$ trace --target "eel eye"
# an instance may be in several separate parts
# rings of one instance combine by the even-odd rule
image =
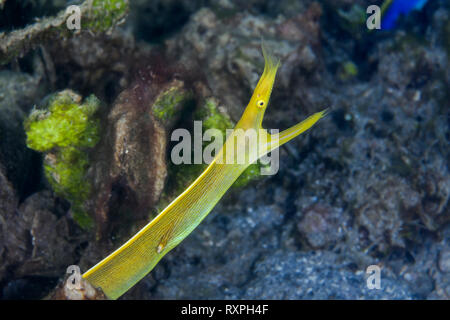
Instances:
[[[257,106],[261,108],[265,105],[265,104],[264,100],[258,100],[257,102]]]

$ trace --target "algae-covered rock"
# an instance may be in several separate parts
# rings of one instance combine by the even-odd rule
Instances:
[[[87,28],[94,32],[104,32],[109,31],[117,25],[123,22],[124,18],[128,12],[129,0],[90,0],[91,3],[87,2],[83,5],[87,6],[86,14],[87,18],[82,20],[82,28]]]
[[[170,85],[157,96],[151,110],[156,119],[163,123],[167,127],[172,127],[174,123],[178,118],[179,113],[181,112],[187,101],[192,97],[192,93],[184,88],[184,82],[178,80],[174,80]]]
[[[224,108],[219,105],[219,101],[212,97],[210,97],[205,99],[204,103],[202,105],[196,112],[193,119],[202,121],[203,129],[204,131],[212,128],[216,129],[221,130],[224,135],[227,129],[231,129],[235,126],[230,117],[226,112]]]
[[[101,141],[93,157],[92,166],[88,175],[93,184],[94,193],[89,202],[90,211],[94,213],[97,226],[97,236],[121,239],[130,235],[130,230],[148,222],[149,216],[159,199],[164,188],[167,175],[167,161],[166,157],[168,132],[177,121],[191,99],[191,94],[183,80],[175,79],[169,69],[157,70],[151,66],[146,70],[140,71],[140,77],[126,89],[121,92],[114,102],[107,117]]]
[[[25,128],[27,132],[27,143],[28,147],[41,152],[50,150],[55,148],[78,147],[93,147],[98,142],[99,132],[98,119],[93,117],[99,107],[99,102],[94,96],[90,96],[82,105],[80,96],[69,90],[65,90],[56,94],[50,98],[49,103],[46,109],[34,109],[25,122]]]
[[[24,28],[7,33],[0,33],[0,65],[8,63],[13,58],[24,55],[30,49],[56,39],[63,39],[67,37],[71,37],[76,34],[81,30],[88,31],[92,33],[101,33],[111,31],[114,27],[123,22],[128,12],[129,0],[90,0],[84,2],[78,6],[80,15],[80,30],[70,30],[66,23],[73,13],[71,10],[64,10],[53,17],[44,18],[35,23]]]
[[[44,173],[55,193],[71,202],[75,220],[81,226],[87,228],[92,226],[92,221],[83,208],[83,203],[89,196],[91,189],[89,182],[85,178],[89,163],[88,150],[96,145],[99,140],[100,127],[98,118],[96,114],[100,105],[99,99],[92,95],[83,102],[81,96],[69,90],[64,90],[50,97],[45,108],[33,109],[24,124],[27,136],[27,147],[44,153]]]

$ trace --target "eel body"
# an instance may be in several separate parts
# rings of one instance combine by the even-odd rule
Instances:
[[[249,155],[251,149],[257,146],[238,139],[232,134],[227,138],[222,148],[204,171],[190,186],[151,221],[129,240],[115,251],[83,274],[83,278],[89,281],[93,286],[101,288],[109,299],[117,299],[146,275],[150,272],[163,256],[176,246],[197,227],[246,168],[259,158],[312,127],[317,121],[325,115],[325,111],[316,113],[300,123],[276,135],[271,135],[261,127],[263,116],[268,103],[279,65],[279,61],[273,58],[263,46],[265,65],[264,71],[241,118],[235,127],[233,132],[251,130],[256,130],[258,137],[262,143],[258,143],[258,149],[254,156]],[[225,156],[230,149],[247,154],[244,163],[228,163]]]

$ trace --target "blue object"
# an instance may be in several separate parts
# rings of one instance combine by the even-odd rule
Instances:
[[[381,25],[382,29],[386,30],[390,30],[394,29],[397,20],[401,14],[407,15],[410,11],[415,10],[421,10],[427,2],[427,0],[394,0],[391,4],[382,18]]]

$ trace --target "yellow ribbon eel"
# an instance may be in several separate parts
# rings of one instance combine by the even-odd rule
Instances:
[[[276,135],[272,135],[262,128],[263,116],[269,100],[280,62],[267,52],[263,43],[262,47],[265,63],[264,71],[241,118],[235,127],[232,134],[227,137],[223,147],[206,169],[193,183],[150,222],[124,244],[100,262],[83,274],[83,278],[89,281],[93,286],[101,288],[109,299],[117,299],[150,272],[164,255],[176,246],[195,229],[207,215],[245,169],[253,162],[262,156],[277,148],[310,128],[325,115],[326,110],[314,114],[298,124]],[[261,144],[255,158],[248,155],[248,149],[255,148],[255,144],[243,143],[247,146],[235,145],[235,139],[233,135],[237,129],[255,130],[259,138],[266,143]],[[246,157],[244,163],[229,163],[223,161],[226,150],[231,148],[238,151],[244,150]]]

